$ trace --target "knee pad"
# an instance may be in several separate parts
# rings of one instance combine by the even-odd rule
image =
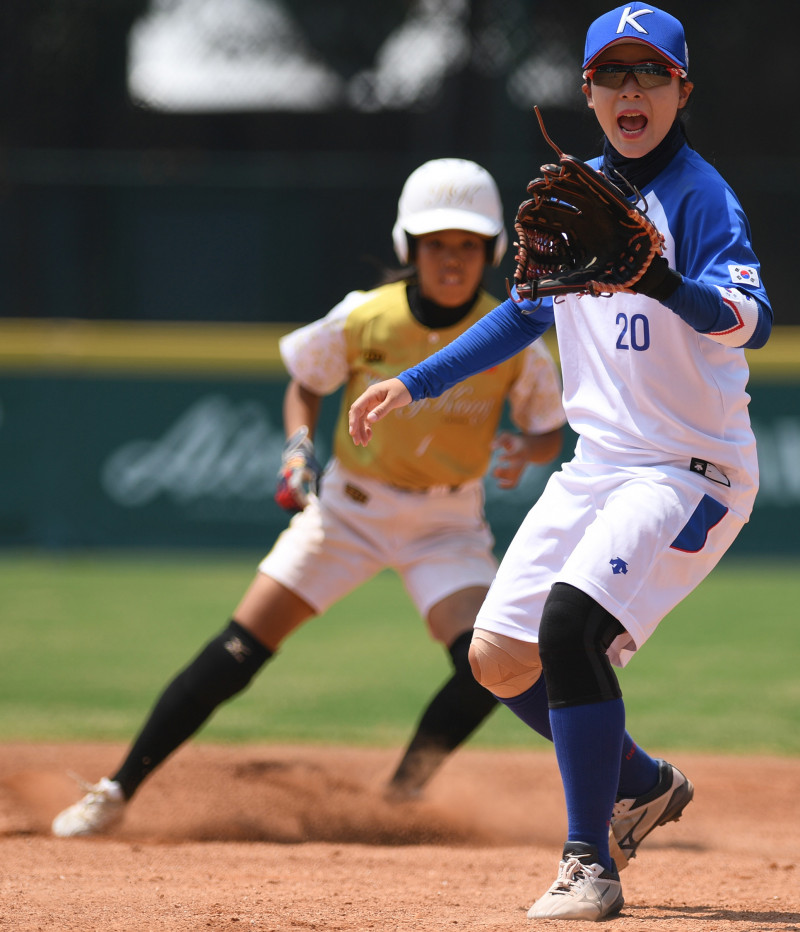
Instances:
[[[511,698],[521,694],[535,684],[541,674],[542,668],[539,656],[539,646],[535,643],[522,641],[477,628],[473,635],[469,657],[474,677],[483,686],[498,698]]]
[[[565,583],[555,583],[552,588],[543,610],[539,634],[539,647],[545,678],[550,707],[554,708],[606,701],[622,697],[619,683],[605,652],[615,638],[625,630],[620,622],[593,599],[578,589]]]

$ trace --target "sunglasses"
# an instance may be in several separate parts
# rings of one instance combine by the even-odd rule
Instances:
[[[621,88],[629,74],[633,74],[640,88],[647,89],[668,85],[674,77],[686,78],[686,71],[677,67],[655,62],[624,63],[618,62],[606,62],[587,69],[583,74],[584,80],[589,80],[596,85],[612,89],[617,89]]]

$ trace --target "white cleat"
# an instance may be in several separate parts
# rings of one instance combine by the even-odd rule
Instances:
[[[95,785],[80,780],[78,781],[86,793],[80,800],[57,815],[52,824],[52,832],[56,837],[75,837],[101,834],[110,830],[120,823],[124,814],[125,800],[120,785],[116,782],[104,777]]]
[[[569,842],[565,843],[557,879],[549,889],[529,910],[526,916],[530,919],[544,918],[568,920],[597,921],[618,912],[624,904],[619,876],[616,870],[607,870],[597,862],[598,852],[594,846],[581,842]]]
[[[636,856],[637,849],[646,836],[656,828],[669,822],[679,820],[685,808],[693,798],[694,787],[682,772],[664,760],[659,760],[659,782],[653,790],[637,798],[618,798],[613,810],[609,834],[610,851],[618,871],[625,868],[630,860]]]

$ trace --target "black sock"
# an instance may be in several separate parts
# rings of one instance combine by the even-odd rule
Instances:
[[[459,636],[449,649],[455,672],[433,698],[423,714],[416,731],[389,785],[407,792],[419,790],[428,780],[448,755],[474,731],[497,705],[497,699],[474,679],[468,658],[472,630]]]
[[[219,705],[244,690],[255,674],[273,654],[247,630],[232,619],[227,628],[207,644],[197,657],[172,680],[158,699],[122,765],[112,779],[120,783],[125,798],[129,800],[147,776],[201,727]]]

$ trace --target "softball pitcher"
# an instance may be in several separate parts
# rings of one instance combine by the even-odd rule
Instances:
[[[494,180],[481,166],[463,159],[440,159],[423,164],[408,178],[400,198],[392,239],[404,273],[371,291],[350,293],[322,319],[287,335],[280,348],[291,379],[283,403],[287,440],[275,499],[284,507],[297,513],[263,561],[227,626],[167,685],[117,772],[86,788],[85,796],[54,819],[53,832],[59,836],[89,835],[113,829],[142,781],[201,726],[219,705],[241,692],[292,631],[388,566],[398,572],[433,638],[448,649],[453,675],[432,699],[388,787],[388,795],[406,799],[418,794],[445,757],[472,733],[497,704],[493,695],[473,679],[468,657],[473,622],[496,571],[492,537],[485,518],[482,481],[495,446],[501,451],[494,477],[503,488],[515,486],[528,463],[549,463],[560,451],[564,421],[559,374],[550,355],[539,343],[453,388],[437,399],[394,414],[390,430],[368,449],[354,447],[348,435],[348,406],[367,386],[420,361],[468,329],[497,303],[480,286],[487,263],[498,264],[506,248],[501,202]],[[323,397],[344,386],[344,397],[334,439],[334,454],[320,481],[312,442]],[[519,433],[496,433],[506,400]]]
[[[680,117],[693,90],[683,27],[674,17],[646,3],[629,3],[600,16],[587,30],[582,90],[606,137],[603,155],[589,163],[610,178],[624,178],[639,190],[664,241],[657,295],[636,288],[611,295],[568,294],[562,298],[520,303],[512,296],[446,349],[393,379],[371,388],[351,407],[351,434],[357,445],[369,443],[375,422],[413,400],[437,396],[461,380],[523,349],[554,323],[559,345],[567,418],[579,437],[574,458],[553,476],[511,543],[477,620],[470,654],[476,678],[537,732],[552,734],[566,799],[569,830],[555,883],[530,907],[529,918],[600,920],[624,906],[619,873],[651,830],[679,817],[693,795],[692,783],[673,764],[650,757],[626,732],[622,693],[612,665],[623,666],[643,646],[665,615],[708,576],[750,516],[758,484],[756,447],[748,416],[746,348],[761,348],[771,333],[772,313],[742,207],[722,177],[689,146]]]

